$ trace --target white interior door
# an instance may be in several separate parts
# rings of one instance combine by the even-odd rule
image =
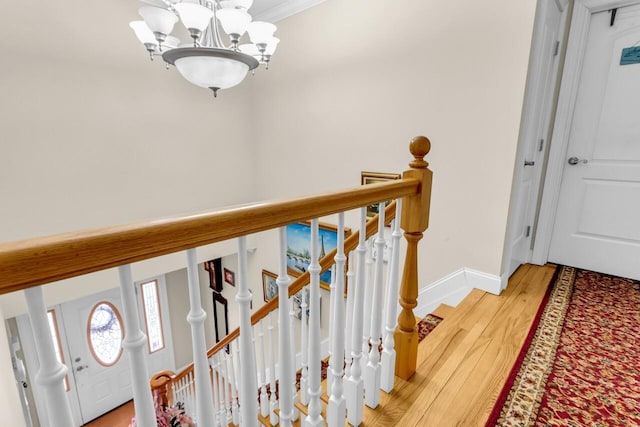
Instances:
[[[640,169],[640,96],[640,64],[620,65],[622,50],[640,44],[640,4],[618,9],[614,26],[610,26],[611,16],[607,11],[592,14],[575,109],[569,139],[549,257],[550,261],[636,279],[640,279]]]
[[[131,378],[126,352],[122,351],[121,343],[124,336],[124,330],[122,316],[122,307],[119,289],[116,288],[73,301],[62,303],[61,307],[73,375],[75,381],[83,424],[132,399]]]
[[[506,266],[508,277],[522,264],[530,261],[538,198],[541,185],[541,179],[552,113],[552,107],[557,80],[559,64],[559,47],[566,18],[567,2],[551,1],[540,1],[538,5],[536,20],[535,36],[529,73],[527,80],[527,91],[514,177],[514,192],[509,221],[510,233],[509,261]]]

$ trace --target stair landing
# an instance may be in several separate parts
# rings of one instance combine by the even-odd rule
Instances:
[[[418,357],[419,364],[416,374],[408,381],[397,378],[394,391],[389,394],[382,393],[380,406],[374,410],[365,407],[364,418],[365,426],[470,426],[484,426],[487,419],[521,348],[537,310],[555,271],[555,265],[539,266],[524,265],[510,278],[508,287],[499,297],[475,289],[453,310],[445,309],[444,320],[419,344]]]

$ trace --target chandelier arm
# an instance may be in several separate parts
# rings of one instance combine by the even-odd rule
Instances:
[[[231,47],[226,47],[220,36],[220,32],[218,24],[217,15],[217,11],[220,6],[218,1],[214,0],[212,3],[213,17],[212,17],[210,25],[212,29],[213,41],[213,46],[219,48],[227,49],[231,49]]]

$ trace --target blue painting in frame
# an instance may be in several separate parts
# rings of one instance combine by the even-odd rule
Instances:
[[[310,222],[297,223],[289,224],[286,229],[287,233],[287,265],[289,274],[296,277],[307,271],[310,263],[311,229]],[[319,246],[318,250],[320,258],[329,253],[337,247],[337,227],[333,225],[321,222],[319,225]],[[333,277],[330,269],[320,274],[321,287],[328,289]],[[351,234],[350,229],[345,228],[345,237]]]

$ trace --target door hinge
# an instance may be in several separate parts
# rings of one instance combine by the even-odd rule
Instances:
[[[610,26],[614,26],[616,18],[618,8],[614,8],[610,10],[609,11],[611,15],[610,20]]]
[[[531,233],[531,226],[527,226],[526,228],[525,237],[529,237]]]
[[[544,151],[543,150],[544,144],[544,139],[540,139],[539,141],[538,150],[540,152]]]
[[[553,55],[554,57],[558,55],[559,51],[560,43],[560,41],[556,41],[554,47]]]

